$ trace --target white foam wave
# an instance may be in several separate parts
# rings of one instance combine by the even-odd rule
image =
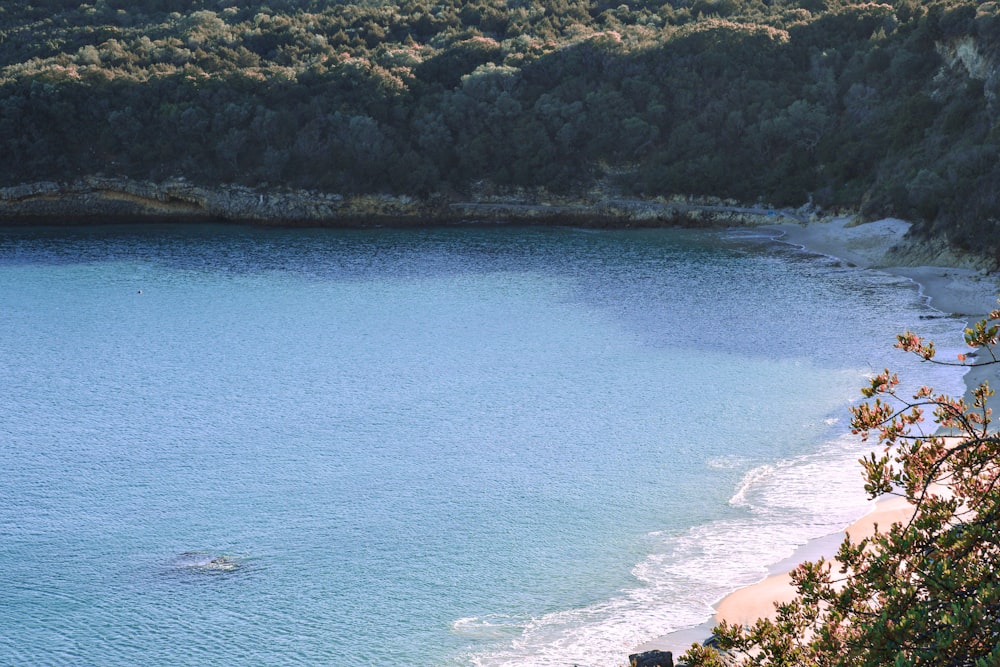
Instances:
[[[867,510],[857,459],[863,454],[855,437],[844,436],[827,442],[818,453],[756,467],[745,474],[731,502],[737,515],[690,529],[680,535],[666,531],[650,533],[651,553],[633,568],[636,586],[598,604],[541,616],[525,624],[516,637],[474,654],[469,662],[480,667],[544,667],[577,663],[589,667],[621,665],[624,657],[638,645],[657,636],[701,624],[711,617],[713,603],[734,589],[765,578],[770,565],[791,557],[797,548],[814,539],[837,532]]]
[[[650,551],[632,570],[636,585],[596,604],[550,614],[509,626],[511,634],[492,643],[463,658],[462,663],[485,667],[565,667],[568,663],[589,667],[619,666],[635,647],[658,636],[699,625],[712,618],[712,605],[731,591],[766,577],[772,565],[789,559],[806,542],[837,533],[871,507],[863,491],[862,469],[857,461],[871,449],[846,432],[824,443],[816,453],[753,467],[744,474],[729,502],[732,511],[729,517],[679,533],[665,530],[646,533]],[[900,393],[911,392],[904,372],[950,394],[962,394],[961,376],[923,365],[917,373],[913,362],[903,361],[899,369],[904,382]],[[736,470],[751,464],[750,460],[732,454],[705,459],[704,465],[710,469]],[[832,418],[823,423],[829,428],[846,430],[843,420]],[[479,621],[471,618],[465,624],[474,628]],[[849,371],[853,377],[861,377],[861,370]]]
[[[742,479],[735,494],[729,499],[729,504],[734,507],[748,507],[750,504],[748,500],[748,494],[758,485],[764,482],[774,471],[774,467],[770,465],[762,465],[749,471]]]
[[[483,617],[467,617],[458,619],[452,623],[452,632],[461,636],[477,639],[498,639],[511,636],[523,630],[527,623],[505,615],[490,615]]]
[[[517,639],[505,646],[500,645],[472,656],[470,662],[478,667],[564,667],[569,664],[591,667],[620,665],[636,645],[663,632],[700,623],[711,611],[708,601],[696,600],[684,604],[679,601],[686,594],[680,589],[673,590],[637,588],[603,602],[582,608],[552,613],[530,621]]]
[[[705,461],[706,466],[713,469],[736,469],[747,463],[746,459],[737,455],[730,454],[710,458]]]

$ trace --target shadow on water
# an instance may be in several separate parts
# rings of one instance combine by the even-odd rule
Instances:
[[[168,269],[168,274],[192,272],[206,276],[252,278],[284,275],[305,283],[444,280],[489,274],[528,275],[549,277],[567,288],[565,298],[612,318],[648,346],[715,352],[720,348],[716,337],[738,327],[740,335],[725,338],[728,350],[756,357],[761,337],[773,340],[773,349],[795,351],[804,344],[797,330],[826,331],[831,321],[864,318],[854,307],[833,315],[815,304],[858,304],[899,297],[887,284],[909,282],[895,277],[869,274],[862,280],[857,269],[847,269],[791,249],[775,247],[770,237],[679,229],[595,231],[563,227],[460,227],[434,226],[411,229],[295,229],[216,224],[182,225],[155,224],[72,227],[0,228],[0,265],[78,265],[102,262],[125,262]],[[844,358],[835,334],[819,346],[827,360]],[[143,292],[152,276],[137,268],[132,293]],[[803,324],[797,327],[775,326],[789,319]]]

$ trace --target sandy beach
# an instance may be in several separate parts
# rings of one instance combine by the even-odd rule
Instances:
[[[946,314],[961,316],[971,323],[983,318],[996,307],[1000,286],[997,277],[975,269],[944,266],[897,266],[893,264],[906,256],[904,238],[910,224],[902,220],[890,219],[854,225],[851,218],[842,217],[803,224],[787,224],[771,226],[778,240],[797,246],[808,252],[830,256],[860,267],[883,271],[914,280],[930,306]],[[871,511],[838,533],[806,544],[788,559],[771,567],[769,576],[757,583],[734,591],[714,604],[715,616],[696,628],[669,634],[636,647],[634,653],[657,649],[671,651],[676,658],[692,644],[708,638],[715,623],[722,620],[746,624],[765,616],[773,616],[775,604],[789,600],[795,595],[788,572],[801,562],[817,560],[820,556],[831,560],[845,535],[856,541],[873,534],[876,526],[887,527],[893,523],[909,520],[913,510],[902,498],[890,497],[875,502]],[[993,387],[1000,387],[1000,368],[991,366],[970,371],[964,376],[967,390],[987,379]]]

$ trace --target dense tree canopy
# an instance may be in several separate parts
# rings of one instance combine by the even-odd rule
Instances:
[[[748,665],[802,667],[888,667],[919,666],[990,667],[1000,664],[1000,477],[1000,435],[992,426],[987,400],[993,393],[985,382],[972,391],[971,403],[922,388],[911,398],[897,394],[898,378],[887,370],[875,376],[862,393],[871,400],[853,409],[852,425],[859,434],[875,433],[885,452],[863,460],[867,490],[872,498],[889,493],[904,497],[914,509],[910,521],[880,527],[874,536],[856,543],[847,538],[838,551],[836,567],[822,560],[801,565],[792,575],[799,595],[792,601],[778,606],[776,619],[761,619],[750,627],[723,623],[717,630],[719,647],[730,652],[726,658],[711,648],[693,647],[687,657],[693,667]],[[994,352],[1000,335],[1000,309],[966,332],[966,342],[977,351],[972,365],[1000,364]],[[899,337],[898,347],[933,361],[935,347],[909,332]],[[933,416],[933,427],[923,423],[926,411]],[[962,355],[957,364],[967,363]]]
[[[179,175],[203,184],[285,185],[343,192],[434,193],[461,190],[478,181],[574,191],[613,174],[617,186],[641,195],[707,194],[782,204],[861,207],[868,216],[891,214],[922,221],[922,231],[947,236],[954,244],[998,253],[1000,217],[1000,11],[996,2],[895,0],[885,4],[839,0],[532,0],[427,0],[344,2],[313,0],[98,0],[89,4],[56,0],[11,0],[0,7],[0,185],[95,174],[158,180]]]

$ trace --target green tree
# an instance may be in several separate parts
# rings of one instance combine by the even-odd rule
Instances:
[[[878,529],[874,536],[855,543],[845,539],[837,553],[837,570],[826,560],[805,563],[792,572],[798,595],[789,603],[776,606],[776,619],[760,619],[750,626],[722,623],[716,630],[720,653],[713,648],[693,646],[684,657],[690,665],[705,667],[725,664],[810,667],[843,665],[852,667],[921,665],[985,667],[1000,664],[1000,487],[1000,434],[991,429],[987,399],[993,393],[985,381],[972,392],[971,403],[922,388],[910,399],[897,393],[898,377],[887,370],[877,375],[861,392],[870,400],[852,409],[852,428],[864,437],[874,433],[885,451],[862,460],[869,497],[893,494],[905,498],[914,508],[910,521]],[[1000,333],[1000,310],[994,310],[988,318],[965,331],[965,341],[975,350],[973,362],[961,354],[956,362],[936,361],[934,345],[909,332],[900,336],[896,346],[937,364],[977,366],[999,363],[995,351]],[[937,426],[932,434],[924,425],[924,414],[929,412]]]

